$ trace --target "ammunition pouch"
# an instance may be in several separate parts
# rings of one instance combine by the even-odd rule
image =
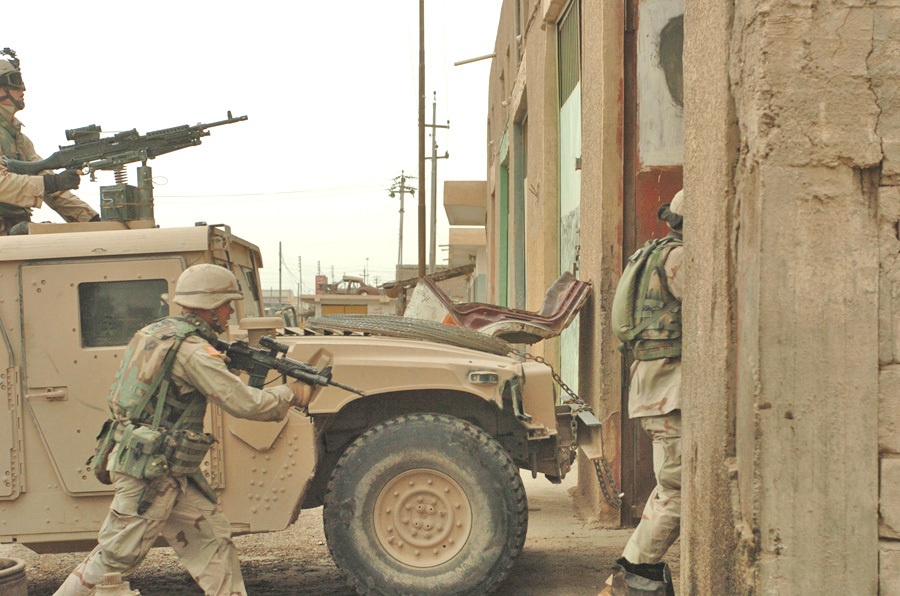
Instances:
[[[200,433],[188,430],[176,430],[165,434],[164,440],[164,452],[170,473],[175,476],[183,476],[190,475],[198,471],[201,463],[209,450],[216,441],[215,437],[208,433]]]
[[[114,433],[115,439],[118,444],[118,450],[113,466],[115,472],[146,480],[152,480],[170,471],[163,451],[164,441],[164,432],[145,426],[140,426],[129,423],[118,425]]]

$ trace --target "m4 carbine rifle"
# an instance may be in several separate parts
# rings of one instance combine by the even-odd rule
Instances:
[[[312,386],[334,386],[359,395],[366,395],[360,390],[334,381],[331,376],[331,365],[318,369],[310,364],[291,359],[284,356],[288,349],[286,345],[275,341],[271,336],[265,336],[260,339],[260,348],[254,348],[244,341],[236,341],[230,344],[221,340],[217,341],[215,347],[227,356],[227,366],[232,369],[246,372],[249,376],[249,385],[256,388],[262,388],[270,370],[274,370],[283,376],[290,377]]]
[[[37,175],[46,170],[69,169],[80,170],[94,178],[93,173],[98,170],[117,170],[130,163],[141,162],[146,166],[146,161],[167,153],[201,144],[201,138],[210,135],[209,128],[247,120],[247,116],[232,117],[230,110],[225,120],[209,123],[201,123],[193,126],[185,125],[155,131],[142,135],[135,129],[117,133],[100,139],[101,126],[95,125],[66,130],[66,139],[74,143],[64,146],[47,158],[39,161],[23,161],[1,158],[10,174]]]

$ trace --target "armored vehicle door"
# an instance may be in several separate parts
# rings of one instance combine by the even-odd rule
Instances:
[[[20,271],[23,346],[24,399],[61,485],[69,494],[90,494],[104,490],[84,464],[93,450],[97,433],[108,414],[106,397],[126,346],[137,329],[169,312],[160,295],[174,290],[174,284],[186,264],[180,256],[154,259],[140,259],[63,261],[22,264]]]

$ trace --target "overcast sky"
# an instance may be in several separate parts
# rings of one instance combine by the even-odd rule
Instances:
[[[143,133],[173,126],[224,119],[227,111],[250,117],[248,121],[214,129],[201,145],[152,159],[157,224],[166,227],[191,225],[198,221],[230,224],[234,233],[258,245],[263,253],[262,283],[266,289],[278,289],[278,243],[283,253],[282,287],[297,290],[298,257],[302,257],[304,292],[310,292],[318,265],[326,275],[361,275],[368,265],[369,283],[393,280],[398,249],[401,202],[387,193],[399,173],[417,176],[418,0],[388,0],[211,2],[158,0],[143,4],[116,2],[47,3],[34,1],[18,4],[1,45],[17,51],[27,88],[26,109],[17,114],[40,154],[45,157],[66,143],[64,130],[91,124],[102,125],[104,135],[134,128]],[[447,223],[441,195],[444,180],[485,180],[487,94],[490,59],[454,67],[453,63],[493,52],[501,0],[426,0],[426,123],[432,123],[432,97],[437,92],[437,123],[451,126],[437,131],[438,153],[451,155],[438,161],[438,245],[447,244]],[[418,197],[406,196],[403,235],[403,263],[416,264]],[[78,196],[99,210],[99,185],[114,184],[111,172],[99,172],[97,185],[84,178]],[[35,214],[34,221],[62,221],[46,207]],[[430,198],[431,160],[427,160],[424,186]],[[437,263],[445,263],[447,251],[437,248]],[[129,182],[136,183],[134,165],[130,165]],[[430,156],[430,128],[426,134],[426,153]]]

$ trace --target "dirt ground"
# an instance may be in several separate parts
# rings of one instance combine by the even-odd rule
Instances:
[[[559,485],[552,485],[545,478],[532,479],[530,474],[523,474],[529,505],[529,528],[524,551],[507,579],[497,592],[497,596],[594,596],[602,586],[608,574],[609,567],[620,554],[630,534],[630,530],[607,530],[596,527],[579,516],[570,493],[575,484],[576,474],[572,473]],[[345,584],[330,557],[323,534],[321,508],[304,512],[296,524],[281,533],[237,537],[235,541],[240,549],[244,578],[250,596],[352,596],[353,592]],[[131,588],[140,590],[142,596],[199,596],[203,595],[167,547],[153,550],[131,579]],[[84,553],[56,555],[37,555],[20,546],[0,545],[0,557],[25,559],[29,596],[46,596],[52,594],[68,573],[83,558]],[[666,558],[673,568],[677,588],[679,551],[677,542]]]

